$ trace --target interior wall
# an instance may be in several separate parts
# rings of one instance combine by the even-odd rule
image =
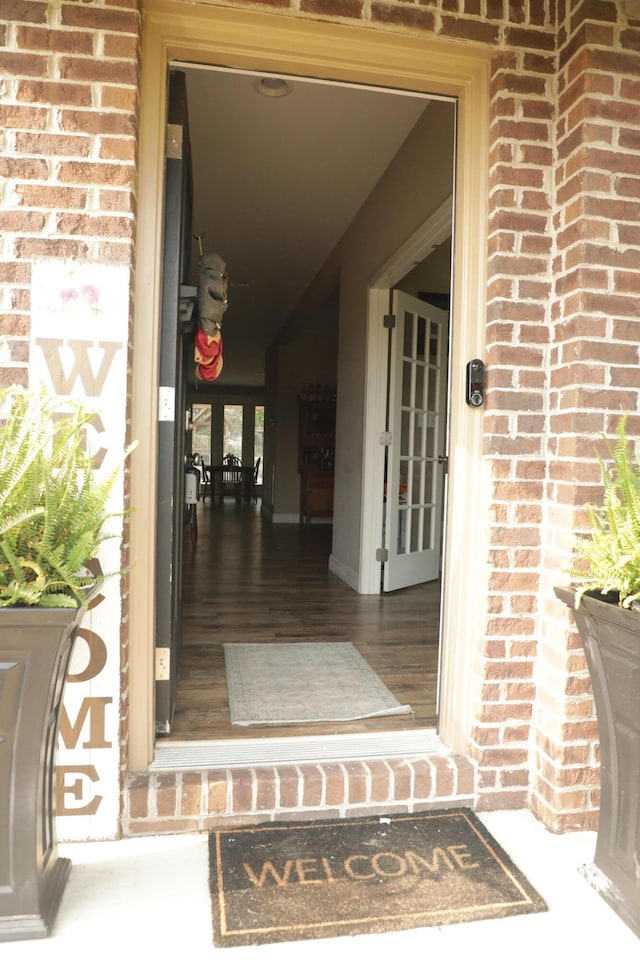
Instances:
[[[368,288],[372,276],[453,192],[455,108],[451,102],[433,101],[420,119],[351,225],[340,244],[341,286],[339,329],[338,376],[334,508],[333,557],[340,568],[347,572],[351,582],[358,582],[361,513],[360,506],[363,487],[363,450]],[[386,390],[386,383],[380,383],[380,390]]]
[[[291,343],[279,346],[278,355],[277,415],[275,434],[276,438],[274,522],[299,522],[298,425],[298,398],[301,390],[309,384],[318,382],[328,386],[335,386],[337,374],[338,322],[338,297],[333,297],[309,314],[307,328]]]
[[[417,296],[421,292],[449,294],[451,285],[451,262],[452,244],[451,237],[438,247],[424,260],[396,284],[397,288],[413,296]]]

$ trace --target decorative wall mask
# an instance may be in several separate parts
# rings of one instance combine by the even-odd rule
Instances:
[[[197,380],[212,381],[218,378],[223,368],[222,343],[222,317],[228,306],[228,281],[225,263],[217,253],[201,256],[201,266],[197,290],[198,327],[196,331],[194,356],[196,364],[195,372]]]
[[[223,315],[228,305],[228,281],[225,263],[218,254],[213,253],[201,257],[201,266],[197,290],[197,302],[199,321],[199,325],[206,334],[212,336],[221,328]]]

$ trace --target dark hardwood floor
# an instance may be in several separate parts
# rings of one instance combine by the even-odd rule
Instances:
[[[259,505],[237,504],[231,498],[221,503],[198,503],[198,543],[192,552],[185,530],[183,653],[176,709],[170,740],[214,740],[241,737],[273,737],[418,729],[435,725],[440,589],[438,581],[381,596],[361,596],[328,571],[332,529],[329,524],[273,525],[261,520]],[[402,704],[411,704],[413,716],[384,717],[346,723],[240,727],[230,725],[222,644],[239,641],[250,642],[351,641]]]

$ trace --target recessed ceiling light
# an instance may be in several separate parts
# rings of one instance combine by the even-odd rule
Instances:
[[[255,90],[262,95],[272,97],[282,97],[286,96],[291,92],[291,88],[288,82],[282,78],[274,77],[262,77],[255,80],[253,85]]]

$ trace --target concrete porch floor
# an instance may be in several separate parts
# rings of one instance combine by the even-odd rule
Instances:
[[[46,939],[1,944],[1,960],[71,960],[85,956],[94,958],[146,956],[161,960],[182,956],[198,959],[218,955],[257,960],[284,960],[295,957],[353,960],[355,946],[357,955],[433,957],[468,956],[478,960],[514,955],[520,958],[556,957],[570,951],[572,956],[595,957],[602,952],[619,960],[636,960],[640,953],[640,941],[578,873],[579,866],[592,863],[595,833],[550,834],[528,811],[481,813],[482,821],[550,906],[546,913],[359,937],[357,946],[352,936],[251,947],[214,948],[212,942],[205,834],[137,837],[99,843],[61,844],[61,853],[72,859],[73,867],[52,935]]]

